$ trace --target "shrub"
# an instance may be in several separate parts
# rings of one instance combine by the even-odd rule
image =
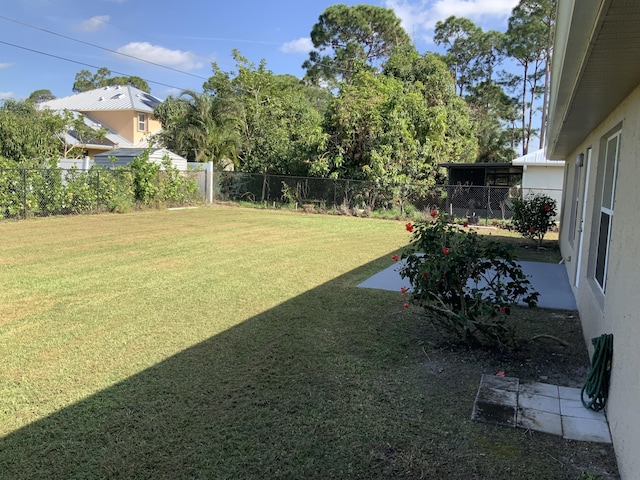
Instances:
[[[540,247],[546,232],[555,226],[555,218],[557,214],[556,207],[556,201],[550,197],[544,194],[529,194],[524,199],[516,198],[513,201],[513,209],[512,228],[524,237],[536,241],[537,246]]]
[[[415,224],[408,223],[407,228],[413,235],[410,245],[403,250],[401,258],[406,262],[400,271],[402,277],[409,279],[411,286],[411,301],[423,308],[429,313],[428,317],[435,325],[455,334],[469,344],[487,344],[493,346],[512,348],[516,347],[514,328],[505,321],[512,308],[520,299],[530,306],[536,306],[539,294],[532,289],[521,268],[513,259],[511,246],[484,239],[475,232],[465,231],[445,221],[445,216],[433,211],[433,221],[426,221]]]

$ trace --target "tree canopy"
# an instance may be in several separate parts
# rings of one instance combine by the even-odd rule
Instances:
[[[544,99],[542,109],[543,113],[540,132],[542,143],[546,114],[551,50],[555,23],[556,0],[520,0],[519,4],[513,9],[506,35],[506,53],[521,66],[521,75],[510,75],[511,85],[514,89],[519,91],[521,115],[520,119],[522,154],[528,153],[531,136],[535,134],[536,130],[533,125],[533,118],[536,107],[536,99],[543,95]]]
[[[26,101],[34,104],[39,103],[46,101],[55,99],[56,97],[50,90],[46,89],[40,89],[32,92],[26,100]]]
[[[107,86],[114,86],[119,85],[123,86],[130,85],[135,87],[145,92],[150,93],[150,88],[147,82],[143,79],[136,76],[118,76],[112,77],[111,72],[108,68],[102,67],[94,74],[87,70],[82,70],[76,74],[73,86],[72,91],[78,93],[95,89]]]
[[[366,66],[373,69],[379,68],[390,55],[395,47],[411,43],[409,36],[402,27],[399,19],[391,9],[365,4],[350,6],[341,4],[328,7],[321,15],[311,31],[311,37],[314,49],[303,66],[307,71],[306,78],[315,83],[326,81],[334,83],[342,81],[349,83],[358,68]]]
[[[329,135],[328,153],[325,165],[326,173],[334,176],[365,179],[386,183],[433,182],[436,163],[447,161],[473,161],[476,153],[475,137],[465,102],[456,96],[454,84],[445,64],[432,54],[420,55],[411,47],[405,47],[395,52],[390,58],[382,76],[366,70],[356,73],[349,84],[345,83],[331,105],[325,119],[325,129]]]
[[[0,107],[0,157],[22,164],[35,165],[41,165],[52,159],[84,156],[84,145],[101,140],[106,132],[102,130],[96,130],[84,124],[83,116],[67,111],[57,113],[47,110],[38,110],[32,101],[25,101],[7,100]],[[78,142],[71,143],[67,142],[67,134],[73,136]]]

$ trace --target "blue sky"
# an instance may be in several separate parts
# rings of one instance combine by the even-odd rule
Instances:
[[[119,74],[137,75],[149,81],[152,93],[161,98],[188,89],[200,90],[204,80],[211,75],[211,62],[215,60],[224,71],[232,71],[235,67],[230,51],[236,48],[251,61],[256,63],[265,58],[269,69],[278,74],[289,73],[300,77],[305,73],[301,67],[312,46],[308,35],[317,18],[328,6],[338,3],[354,5],[363,1],[277,0],[259,2],[255,0],[234,0],[222,2],[209,0],[185,0],[178,2],[137,0],[4,0],[0,20],[0,98],[25,98],[36,89],[48,89],[58,97],[70,95],[76,73],[83,69],[95,72],[95,67],[106,67]],[[508,17],[518,0],[382,0],[364,2],[393,9],[421,52],[438,50],[432,41],[433,25],[451,15],[468,17],[485,29],[505,30]],[[79,62],[75,63],[34,52],[36,51]],[[131,57],[166,66],[172,70],[140,61]]]

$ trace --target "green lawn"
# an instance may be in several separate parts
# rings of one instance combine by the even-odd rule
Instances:
[[[477,424],[469,420],[480,374],[512,366],[489,352],[474,353],[439,338],[412,309],[405,310],[399,293],[355,288],[356,284],[392,263],[391,256],[410,239],[403,222],[312,215],[229,207],[38,219],[0,225],[0,478],[149,478],[282,479],[313,478],[577,478],[596,463],[612,463],[610,447],[582,447],[552,436]],[[584,348],[574,320],[558,321],[573,342],[573,357],[583,362]],[[522,355],[512,373],[525,376],[532,361]],[[563,363],[555,357],[551,369]]]

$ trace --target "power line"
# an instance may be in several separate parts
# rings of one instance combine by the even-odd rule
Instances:
[[[92,68],[97,70],[103,68],[94,65],[74,60],[68,58],[45,52],[14,44],[6,41],[0,40],[0,44],[8,45],[9,46],[27,51],[69,62]],[[186,89],[180,87],[146,79],[142,78],[145,82],[162,86],[175,89],[182,91]],[[133,75],[113,70],[110,72],[127,77],[133,77]]]
[[[149,35],[143,32],[138,29],[133,29],[117,24],[113,22],[109,19],[100,18],[99,20],[100,22],[117,28],[123,31],[128,33],[132,33],[136,35],[160,44],[164,44],[169,47],[177,49],[181,49],[181,47],[174,44],[170,44],[158,38]],[[229,62],[200,54],[192,52],[194,56],[198,57],[209,62],[213,62],[226,64],[230,66]],[[180,38],[195,39],[199,39],[196,37],[182,37]],[[215,40],[213,37],[211,40]],[[225,40],[224,38],[219,40]]]
[[[4,16],[0,15],[0,19],[11,22],[56,36],[82,44],[103,50],[114,54],[119,55],[146,63],[180,73],[204,80],[208,80],[208,78],[188,72],[164,65],[160,64],[132,55],[120,52],[88,42],[84,41],[40,27],[29,24]]]

